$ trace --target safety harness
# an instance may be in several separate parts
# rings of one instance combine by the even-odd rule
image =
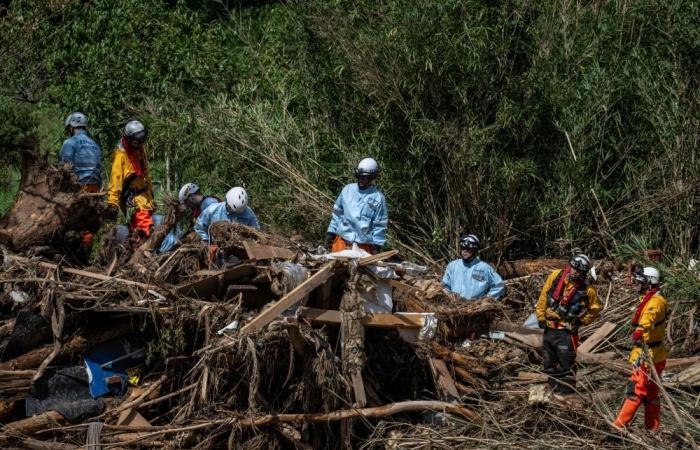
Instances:
[[[550,328],[559,329],[570,329],[574,327],[567,320],[557,309],[565,309],[568,313],[569,305],[576,296],[579,291],[585,286],[585,280],[579,280],[568,292],[564,292],[565,283],[571,271],[571,267],[567,267],[566,269],[562,270],[553,282],[548,294],[549,307],[560,315],[562,320],[548,320],[546,325]]]
[[[632,324],[635,329],[639,326],[639,321],[642,313],[647,304],[655,294],[657,294],[660,290],[660,288],[653,288],[648,290],[637,309],[634,315],[632,320]],[[645,343],[649,348],[653,348],[658,346],[662,344],[662,340],[657,342],[653,342]],[[665,315],[661,320],[654,323],[653,327],[659,326],[667,320]],[[634,343],[634,346],[641,347],[643,343]]]

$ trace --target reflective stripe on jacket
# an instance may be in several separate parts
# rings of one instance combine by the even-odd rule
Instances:
[[[465,299],[477,299],[486,296],[492,297],[498,299],[504,294],[504,284],[502,279],[499,274],[495,271],[491,265],[475,257],[472,261],[466,262],[462,259],[457,259],[450,262],[445,271],[442,281],[443,286],[452,292],[456,293]]]
[[[81,184],[94,184],[101,188],[102,184],[102,152],[100,147],[89,135],[85,130],[77,130],[73,136],[65,140],[59,152],[58,161],[61,164],[72,164],[73,170]]]
[[[108,203],[112,205],[126,207],[122,203],[122,195],[125,189],[130,188],[138,193],[132,198],[137,209],[154,210],[153,190],[149,172],[147,169],[145,177],[136,176],[134,169],[125,150],[121,145],[114,151],[108,198]],[[129,186],[123,185],[129,180]]]
[[[204,240],[209,241],[209,227],[213,224],[220,221],[235,222],[258,229],[260,228],[257,218],[251,208],[247,207],[241,214],[229,213],[226,207],[226,202],[220,202],[212,205],[205,209],[198,218],[195,224],[195,230],[200,237]]]
[[[384,195],[374,186],[369,186],[365,189],[361,190],[356,182],[345,186],[334,204],[331,220],[327,232],[338,235],[347,242],[371,244],[380,247],[385,245],[388,220],[388,213]]]

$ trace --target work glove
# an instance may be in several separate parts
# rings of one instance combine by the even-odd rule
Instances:
[[[632,334],[632,341],[636,343],[642,340],[643,338],[643,330],[639,329],[636,329]]]
[[[110,203],[104,211],[102,216],[104,221],[111,222],[115,222],[118,217],[119,213],[119,209],[118,206],[111,204]]]
[[[326,246],[330,248],[332,245],[336,237],[336,235],[335,233],[327,232],[326,235]]]
[[[546,321],[542,320],[540,321],[538,321],[538,325],[540,329],[545,329],[546,327]]]

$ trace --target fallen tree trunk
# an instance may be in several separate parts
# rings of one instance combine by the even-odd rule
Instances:
[[[55,167],[40,159],[36,140],[28,139],[22,144],[22,175],[18,195],[12,207],[0,221],[0,243],[4,243],[16,251],[22,250],[37,244],[45,243],[72,230],[83,230],[99,227],[104,204],[101,194],[91,194],[83,190],[69,166]]]

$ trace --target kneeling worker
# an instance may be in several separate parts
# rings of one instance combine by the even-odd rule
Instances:
[[[443,287],[449,291],[457,294],[464,299],[470,300],[485,297],[500,298],[504,292],[504,284],[502,279],[490,264],[483,261],[477,256],[480,244],[478,237],[472,234],[461,236],[459,244],[462,258],[451,261],[446,268],[442,281]]]
[[[557,393],[572,393],[575,387],[576,351],[578,344],[578,330],[580,326],[592,323],[598,315],[601,307],[595,288],[589,285],[588,274],[591,268],[591,261],[586,255],[578,254],[570,259],[569,264],[564,270],[554,270],[547,279],[541,291],[535,314],[540,328],[544,329],[543,344],[543,366],[545,373],[550,374],[549,383]]]
[[[628,359],[633,365],[633,370],[627,386],[626,399],[613,425],[619,428],[627,426],[632,420],[640,405],[644,403],[644,428],[654,431],[658,430],[660,423],[660,416],[659,387],[654,381],[651,374],[651,368],[643,353],[647,351],[657,373],[660,377],[665,367],[668,352],[664,343],[666,328],[667,301],[660,293],[660,273],[655,267],[645,267],[636,269],[633,275],[633,283],[639,288],[640,301],[632,320],[633,331],[632,336],[633,348]]]
[[[221,202],[217,197],[203,194],[195,183],[187,183],[181,187],[178,196],[179,203],[185,206],[192,211],[192,218],[196,220],[201,214],[205,210],[211,205]],[[178,245],[180,241],[191,228],[192,221],[179,224],[169,232],[162,242],[158,252],[163,253],[170,251]]]
[[[248,200],[246,191],[241,187],[234,187],[227,192],[225,202],[220,202],[212,204],[199,215],[194,228],[198,235],[204,240],[210,242],[209,228],[213,224],[220,221],[231,222],[235,222],[258,229],[260,228],[257,218],[252,209],[248,206]]]

